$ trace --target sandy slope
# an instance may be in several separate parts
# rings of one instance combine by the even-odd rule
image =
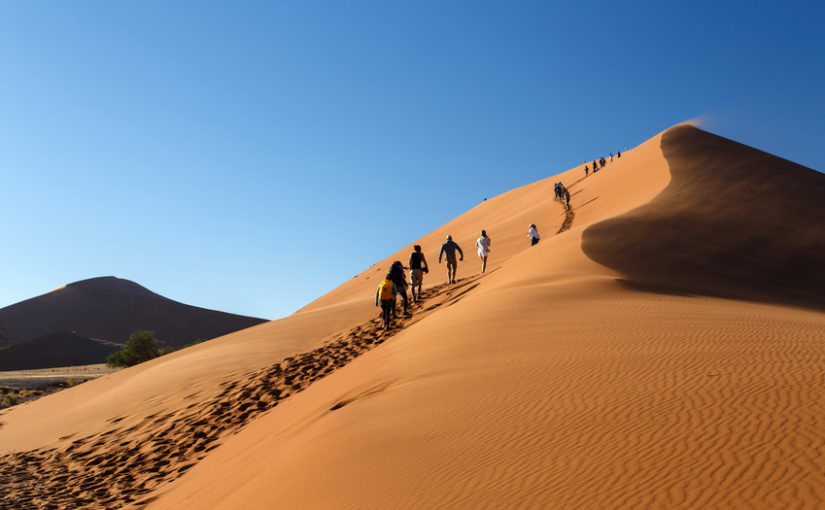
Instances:
[[[580,168],[491,199],[421,240],[431,261],[443,234],[450,231],[473,259],[472,243],[482,227],[494,238],[490,273],[467,278],[454,287],[432,287],[406,327],[390,335],[378,335],[370,301],[378,276],[395,254],[291,317],[244,331],[146,365],[125,371],[0,414],[0,450],[7,452],[4,501],[104,502],[113,509],[124,502],[151,501],[150,508],[426,508],[440,506],[468,508],[535,507],[566,508],[817,508],[825,504],[825,442],[823,438],[823,316],[814,297],[821,273],[808,269],[800,292],[772,293],[789,273],[756,256],[759,276],[738,272],[720,284],[699,269],[727,254],[746,254],[748,237],[719,232],[697,239],[692,224],[714,225],[720,213],[741,233],[756,208],[772,224],[795,218],[779,205],[765,212],[754,202],[728,200],[726,208],[672,206],[698,190],[685,176],[717,163],[716,152],[758,162],[761,153],[688,127],[668,130],[582,182]],[[813,227],[772,247],[790,258],[824,255]],[[553,236],[566,219],[562,207],[550,199],[555,180],[566,182],[573,195],[572,228]],[[745,172],[720,185],[736,197],[755,193],[763,179]],[[785,182],[806,190],[814,179],[806,169],[778,160]],[[527,249],[526,225],[537,222],[544,240]],[[38,476],[42,494],[20,482]],[[824,215],[802,195],[807,214]],[[701,260],[681,277],[686,260]],[[477,273],[465,263],[458,276]],[[63,489],[66,479],[75,480],[76,490]],[[286,355],[307,352],[279,364]]]

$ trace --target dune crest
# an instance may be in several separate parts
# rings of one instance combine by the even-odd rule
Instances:
[[[645,206],[589,227],[583,234],[583,250],[589,257],[624,274],[628,283],[654,291],[700,294],[825,309],[825,238],[821,220],[825,217],[825,175],[771,155],[689,126],[680,126],[667,131],[661,140],[662,151],[668,162],[673,179],[665,190]]]

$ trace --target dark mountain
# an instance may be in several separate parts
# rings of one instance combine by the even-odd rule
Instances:
[[[11,356],[25,351],[26,368],[40,368],[102,362],[106,356],[100,357],[101,346],[107,344],[123,344],[134,330],[153,330],[157,338],[169,346],[178,347],[199,338],[210,339],[262,323],[265,319],[243,316],[191,306],[163,297],[131,281],[113,277],[101,277],[76,282],[39,296],[0,309],[0,322],[8,347],[0,350],[0,370],[15,370]],[[43,352],[39,358],[29,351],[39,345]]]

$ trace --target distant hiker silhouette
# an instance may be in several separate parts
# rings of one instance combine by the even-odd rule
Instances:
[[[481,233],[481,237],[478,238],[475,245],[478,249],[478,255],[482,262],[482,267],[481,272],[484,273],[486,269],[487,259],[490,251],[491,239],[487,235],[486,231],[482,229]]]
[[[570,206],[569,207],[570,194],[566,187],[560,182],[555,184],[555,194],[557,199],[562,202],[565,207],[569,210]]]
[[[456,256],[455,254],[457,249],[460,255],[460,260],[463,260],[463,252],[459,246],[453,241],[451,235],[446,235],[446,242],[442,244],[438,260],[440,265],[442,259],[442,255],[446,255],[446,262],[448,278],[448,284],[455,283],[456,279],[457,263]]]

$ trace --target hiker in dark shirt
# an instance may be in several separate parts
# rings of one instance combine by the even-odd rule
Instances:
[[[394,261],[389,271],[390,278],[393,282],[393,301],[396,302],[396,296],[401,294],[403,303],[403,311],[404,315],[408,315],[408,299],[406,293],[406,286],[407,286],[404,269],[406,269],[400,261]],[[394,303],[393,310],[393,319],[396,316],[395,305]]]
[[[592,165],[593,173],[599,172],[598,171],[597,161],[593,160]]]
[[[410,273],[410,280],[412,299],[414,303],[421,299],[422,286],[423,282],[423,274],[428,272],[428,265],[423,253],[422,253],[420,245],[414,245],[414,250],[409,259]]]
[[[586,178],[589,174],[589,168],[587,164],[585,164],[584,168]]]
[[[460,255],[460,260],[463,260],[463,252],[459,246],[453,241],[451,235],[446,235],[446,242],[442,244],[438,260],[440,265],[443,255],[446,255],[446,261],[448,277],[448,284],[453,284],[456,280],[457,261],[456,258],[456,249]]]

